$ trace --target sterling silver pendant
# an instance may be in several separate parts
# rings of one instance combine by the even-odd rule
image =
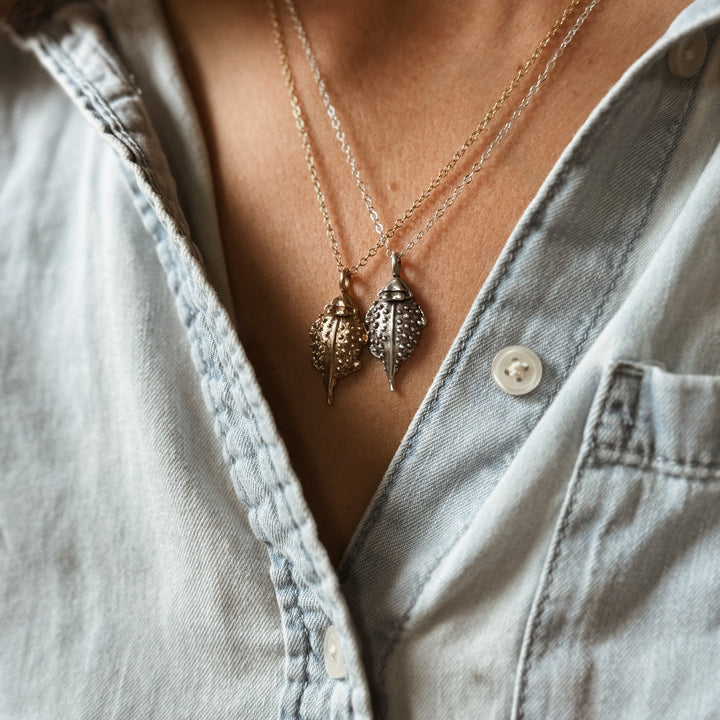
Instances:
[[[340,379],[360,369],[361,365],[360,354],[368,339],[364,323],[358,315],[357,307],[349,293],[351,278],[350,272],[346,270],[341,274],[340,285],[341,294],[334,298],[332,302],[326,305],[323,311],[314,322],[310,330],[310,335],[313,365],[322,375],[325,384],[328,406],[333,402],[335,384]]]
[[[422,329],[427,323],[424,313],[414,299],[411,290],[400,276],[401,258],[397,253],[392,253],[392,279],[378,294],[378,298],[368,310],[365,320],[369,337],[369,347],[371,354],[382,361],[390,386],[391,391],[395,391],[395,376],[398,366],[412,355]]]

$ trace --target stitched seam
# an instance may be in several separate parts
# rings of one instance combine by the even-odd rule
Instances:
[[[684,469],[691,470],[695,469],[715,471],[720,471],[720,463],[712,461],[707,462],[696,460],[689,460],[681,458],[672,458],[668,456],[657,454],[643,454],[630,451],[620,451],[613,445],[605,443],[598,443],[595,450],[608,452],[597,454],[623,464],[628,464],[643,469],[653,469],[661,471],[667,470],[672,474],[672,469],[679,473]]]
[[[645,373],[643,369],[636,364],[622,360],[615,365],[614,374],[617,376],[622,376],[629,377],[633,379],[639,379],[643,378]]]
[[[85,108],[93,110],[95,115],[109,125],[108,129],[115,136],[120,135],[131,156],[132,163],[149,167],[149,162],[142,149],[132,137],[126,132],[124,127],[117,115],[106,102],[97,87],[81,73],[71,57],[65,50],[57,39],[53,38],[50,42],[43,39],[39,40],[41,46],[48,56],[52,57],[56,68],[68,81],[72,87],[78,91],[76,97],[86,101]],[[132,97],[134,93],[130,90],[126,97]],[[157,191],[157,186],[153,184],[153,189]]]
[[[549,598],[555,571],[562,553],[563,546],[585,471],[596,448],[597,435],[615,384],[618,376],[614,374],[605,392],[599,411],[594,421],[587,447],[580,460],[577,472],[574,477],[558,528],[555,535],[547,568],[540,582],[543,587],[531,625],[525,650],[520,659],[522,667],[519,683],[519,688],[515,720],[524,720],[528,676],[533,664],[533,652],[542,621],[546,603]]]
[[[606,288],[600,302],[597,306],[591,322],[587,325],[563,374],[559,377],[553,394],[549,395],[542,409],[542,414],[546,411],[552,401],[562,385],[566,382],[579,357],[586,349],[590,333],[598,323],[608,301],[627,265],[627,260],[638,238],[647,226],[652,210],[655,206],[662,182],[673,158],[680,138],[680,131],[687,121],[687,117],[696,95],[697,87],[696,83],[674,125],[669,128],[665,138],[671,141],[665,151],[665,156],[660,164],[654,184],[644,205],[645,212],[637,226],[635,231],[625,244],[620,259],[616,265],[615,273],[611,282]],[[622,373],[637,378],[637,370],[629,366],[623,366]]]
[[[294,577],[293,569],[293,565],[288,559],[284,559],[288,566],[289,584],[292,590],[293,607],[297,609],[299,614],[302,625],[302,633],[304,638],[306,649],[302,657],[302,667],[303,679],[298,683],[300,686],[299,691],[293,703],[295,717],[300,717],[302,700],[307,689],[310,683],[309,679],[308,664],[309,656],[312,651],[308,626],[303,609],[299,601],[299,589]]]
[[[720,469],[720,462],[712,460],[705,461],[680,457],[673,457],[659,453],[644,453],[622,448],[615,442],[601,442],[596,442],[596,448],[606,461],[628,464],[638,468],[653,469],[677,476],[683,468],[691,470],[698,469],[715,471]],[[622,376],[637,379],[644,377],[644,371],[635,364],[627,362],[622,362],[615,366],[614,373],[616,377]]]
[[[154,173],[150,169],[150,163],[142,148],[127,130],[117,115],[104,99],[99,89],[83,75],[71,57],[64,49],[57,38],[47,35],[38,37],[38,44],[52,62],[57,73],[66,80],[67,86],[75,91],[75,96],[92,115],[104,123],[104,132],[120,140],[128,153],[128,159],[141,173],[143,177],[153,191],[164,203],[168,209],[170,217],[183,219],[178,227],[183,231],[179,234],[187,235],[183,212],[175,200],[165,192]],[[123,97],[137,97],[137,91],[126,85],[126,93]],[[95,42],[93,48],[99,47]],[[194,249],[193,254],[198,255]],[[191,249],[195,247],[191,244]]]

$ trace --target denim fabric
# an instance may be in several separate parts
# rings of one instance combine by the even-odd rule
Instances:
[[[272,717],[276,712],[275,688],[282,683],[283,641],[267,557],[227,479],[226,463],[206,407],[187,337],[153,243],[132,199],[139,183],[124,178],[116,147],[146,166],[161,164],[159,150],[142,138],[143,120],[124,113],[125,130],[140,138],[135,146],[121,132],[108,108],[100,108],[92,129],[33,56],[18,54],[3,38],[0,63],[2,147],[0,151],[0,311],[2,323],[0,429],[0,718],[97,718]],[[95,91],[101,70],[91,38],[69,40],[63,48],[44,41],[53,58],[86,50],[88,75],[63,80],[76,98]],[[115,102],[127,107],[129,89],[122,80],[103,84]],[[171,202],[171,191],[158,176],[152,186]],[[250,696],[238,689],[251,679],[258,695]],[[166,230],[158,236],[158,250],[172,243]],[[186,264],[193,257],[183,248]]]
[[[336,574],[321,544],[294,471],[228,313],[227,279],[200,133],[156,4],[133,0],[100,8],[73,2],[14,40],[0,40],[0,718],[478,718],[720,718],[716,649],[720,641],[720,211],[720,61],[718,0],[697,0],[602,101],[572,141],[508,240],[400,447]],[[529,345],[543,360],[543,382],[533,394],[517,397],[501,393],[489,376],[494,353],[511,344]],[[705,27],[710,49],[701,73],[683,80],[669,73],[665,54],[681,37]],[[322,642],[330,624],[336,626],[347,675],[337,680],[326,673]]]

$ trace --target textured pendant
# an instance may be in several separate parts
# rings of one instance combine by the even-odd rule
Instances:
[[[341,274],[340,285],[341,294],[328,304],[311,326],[310,335],[313,365],[322,375],[326,389],[328,405],[332,404],[335,384],[340,379],[356,371],[361,368],[360,354],[368,339],[365,326],[358,314],[357,308],[349,292],[351,276],[347,269]]]
[[[420,306],[416,303],[408,286],[400,276],[401,259],[397,253],[392,253],[393,279],[378,293],[378,297],[369,309],[365,319],[368,330],[370,353],[382,361],[392,391],[395,391],[395,374],[399,365],[409,358],[415,349],[421,330],[428,323]]]

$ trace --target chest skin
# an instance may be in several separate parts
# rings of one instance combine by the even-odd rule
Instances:
[[[166,13],[200,117],[212,164],[218,210],[239,335],[272,410],[331,559],[337,564],[483,283],[518,220],[567,144],[598,102],[634,60],[653,44],[687,2],[676,0],[660,4],[642,0],[623,5],[602,1],[560,60],[553,74],[456,204],[403,261],[402,273],[428,320],[412,357],[398,369],[392,393],[383,366],[365,350],[362,369],[339,381],[329,408],[322,379],[311,364],[308,331],[320,311],[339,293],[338,276],[293,119],[265,4],[254,0],[237,4],[219,0],[200,9],[185,0],[166,0]],[[504,2],[443,10],[428,2],[422,13],[410,3],[349,5],[341,18],[318,2],[298,5],[342,123],[385,227],[391,225],[454,153],[561,13],[564,5],[548,0],[510,11]],[[355,263],[378,238],[328,123],[301,50],[281,9],[300,101],[310,130],[320,181],[346,264]],[[481,139],[392,243],[400,250],[456,185],[513,110],[552,52],[552,44]],[[363,313],[392,276],[390,262],[381,251],[353,280],[351,292]],[[489,370],[481,382],[492,382]]]

